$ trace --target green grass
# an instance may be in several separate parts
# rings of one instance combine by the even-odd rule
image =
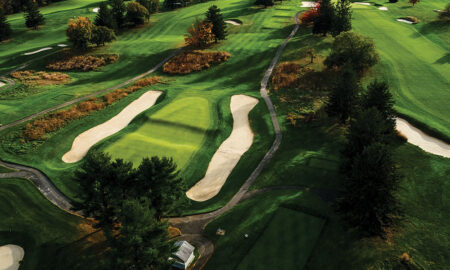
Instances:
[[[45,267],[52,265],[52,258],[59,249],[81,237],[81,233],[76,229],[82,220],[77,217],[69,214],[58,208],[51,203],[37,190],[35,186],[25,179],[0,179],[0,246],[7,244],[13,244],[21,246],[25,251],[24,261],[23,259],[20,269],[51,269]]]
[[[261,235],[237,268],[238,269],[302,269],[306,263],[312,251],[325,223],[325,220],[297,211],[284,208],[279,208],[274,215]]]
[[[189,97],[177,99],[150,116],[133,132],[125,132],[125,135],[110,143],[106,142],[106,146],[103,150],[111,154],[115,158],[121,158],[132,161],[136,167],[144,157],[157,156],[165,156],[172,157],[181,170],[189,161],[191,157],[200,147],[205,136],[206,129],[210,126],[210,116],[211,112],[207,99],[196,97]]]

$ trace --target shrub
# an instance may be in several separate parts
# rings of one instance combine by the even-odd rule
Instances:
[[[100,55],[96,56],[90,55],[86,56],[82,55],[75,56],[67,55],[61,59],[47,65],[46,67],[53,70],[78,70],[85,71],[94,70],[102,66],[107,65],[113,63],[118,60],[118,55]]]
[[[187,74],[195,71],[199,71],[206,68],[209,68],[211,64],[221,63],[227,60],[230,56],[230,54],[226,52],[212,52],[192,51],[187,52],[182,52],[164,64],[163,71],[170,74]]]
[[[140,25],[144,24],[145,20],[149,20],[150,14],[146,7],[137,2],[129,2],[127,6],[127,10],[126,17],[127,21],[135,25]]]
[[[274,90],[278,90],[284,88],[289,88],[296,87],[298,84],[300,70],[300,66],[297,64],[290,62],[282,62],[284,63],[280,63],[276,69],[272,78],[272,83]]]
[[[205,48],[212,44],[215,40],[215,36],[212,32],[212,23],[209,22],[196,20],[194,24],[190,27],[187,29],[188,33],[185,38],[185,42],[187,46],[190,46],[194,48]]]
[[[42,71],[36,72],[32,70],[28,70],[24,71],[17,71],[10,74],[11,77],[19,80],[23,83],[29,85],[44,85],[63,84],[67,82],[70,77],[69,75],[57,72],[53,72],[47,73]]]
[[[112,41],[116,39],[116,36],[113,30],[105,26],[95,26],[92,33],[92,37],[90,41],[90,42],[94,43],[98,46],[102,46],[106,43],[112,42]]]

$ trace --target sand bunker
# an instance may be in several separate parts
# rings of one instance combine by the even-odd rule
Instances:
[[[204,178],[195,184],[191,189],[186,192],[187,197],[195,201],[205,201],[217,195],[233,169],[236,165],[242,156],[252,145],[254,136],[249,124],[248,115],[253,108],[258,103],[258,99],[244,95],[235,95],[231,97],[230,106],[234,121],[232,133],[230,135],[220,146],[212,158],[210,162]]]
[[[354,4],[363,5],[370,6],[371,4],[370,3],[362,2],[354,2]]]
[[[238,22],[233,20],[225,20],[224,22],[229,24],[236,25],[240,25],[242,24]]]
[[[410,24],[412,24],[414,23],[408,20],[402,19],[397,19],[397,21]]]
[[[412,144],[417,146],[427,152],[430,153],[450,158],[450,145],[442,141],[432,137],[424,133],[420,130],[413,126],[405,120],[400,118],[396,118],[396,129],[407,138],[407,141]]]
[[[309,1],[302,1],[302,3],[301,7],[315,7],[317,4],[317,2]]]
[[[0,270],[15,270],[19,269],[20,264],[19,262],[23,260],[24,256],[24,250],[20,246],[14,245],[7,245],[3,246],[0,246]]]
[[[4,86],[5,85],[6,85],[4,82],[0,81],[0,87]]]
[[[148,91],[127,106],[118,114],[109,120],[78,135],[73,142],[71,150],[62,157],[62,160],[67,163],[73,163],[82,159],[87,153],[92,146],[111,135],[115,134],[124,128],[139,114],[153,106],[162,92],[158,91]]]
[[[96,13],[98,13],[99,9],[100,8],[94,8],[92,11]]]
[[[66,47],[69,45],[63,44],[59,44],[56,46],[61,47]]]
[[[45,47],[47,48],[43,48],[36,51],[24,53],[24,55],[31,55],[42,52],[43,51],[50,50],[53,48],[51,47]]]
[[[381,10],[386,11],[389,9],[386,7],[379,7],[378,9]]]

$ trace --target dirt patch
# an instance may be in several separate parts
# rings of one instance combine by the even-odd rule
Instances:
[[[241,157],[252,146],[254,135],[250,127],[248,116],[249,112],[257,105],[258,99],[244,95],[233,95],[231,99],[230,107],[234,120],[232,133],[220,146],[212,158],[210,162],[204,178],[199,181],[190,189],[186,193],[187,197],[195,201],[205,201],[217,195]]]
[[[163,66],[163,71],[170,74],[188,74],[193,72],[202,70],[208,68],[214,64],[218,64],[224,62],[230,58],[230,54],[226,52],[215,52],[193,51],[186,52],[182,52],[167,62]]]
[[[5,270],[18,270],[20,265],[20,261],[22,261],[24,257],[24,251],[22,247],[16,245],[12,245],[10,244],[8,245],[0,246],[0,269]]]
[[[29,85],[39,85],[37,86],[50,85],[65,84],[70,78],[70,76],[66,74],[58,72],[51,72],[49,73],[41,71],[37,72],[33,70],[27,70],[25,71],[19,71],[13,72],[9,75],[14,79],[18,79],[21,83]]]
[[[47,65],[46,67],[53,70],[64,71],[74,70],[85,71],[95,70],[102,66],[108,65],[113,63],[117,61],[119,57],[114,54],[109,55],[79,55],[75,56],[69,55],[63,55],[60,59],[53,62]]]

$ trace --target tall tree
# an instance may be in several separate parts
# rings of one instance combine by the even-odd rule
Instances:
[[[351,20],[352,16],[351,4],[350,0],[339,0],[336,5],[335,11],[335,15],[333,21],[331,32],[331,33],[334,37],[338,36],[341,32],[350,31],[352,28]]]
[[[398,206],[393,193],[398,189],[399,176],[397,172],[388,147],[380,143],[373,143],[364,148],[362,152],[354,157],[351,168],[348,172],[345,179],[345,192],[339,207],[350,224],[358,228],[363,232],[369,235],[382,235],[384,231],[384,227],[388,226],[393,222],[392,215],[398,212]]]
[[[387,123],[386,135],[391,134],[395,134],[395,127],[394,102],[392,95],[389,90],[388,83],[375,81],[369,84],[366,92],[363,96],[362,101],[362,108],[369,108],[373,107],[377,109],[381,114]]]
[[[104,43],[108,43],[111,42],[116,39],[116,36],[113,30],[107,27],[103,26],[95,26],[92,33],[92,37],[90,41],[91,43],[95,43],[98,46],[102,46],[106,44]]]
[[[2,41],[8,39],[11,35],[12,31],[11,30],[10,24],[7,21],[7,19],[4,12],[2,8],[0,8],[0,41]]]
[[[206,13],[206,20],[211,23],[212,23],[212,32],[215,36],[215,42],[217,43],[218,40],[222,40],[226,39],[227,32],[226,31],[226,24],[222,16],[221,11],[216,5],[214,5],[210,7]]]
[[[314,34],[321,34],[325,37],[327,33],[331,31],[333,24],[333,20],[335,16],[335,8],[331,0],[321,0],[318,9],[318,16],[314,19],[313,30],[312,30]]]
[[[144,158],[137,170],[136,184],[133,184],[135,197],[146,197],[150,199],[151,206],[155,211],[155,215],[159,221],[164,214],[175,211],[184,201],[186,188],[182,181],[176,168],[176,165],[171,158],[160,158],[155,156],[150,158]]]
[[[156,270],[163,269],[171,269],[171,263],[168,259],[176,249],[173,242],[169,241],[168,226],[167,222],[159,222],[155,217],[155,212],[152,208],[148,200],[145,199],[141,200],[127,200],[123,202],[118,220],[121,225],[116,235],[109,241],[112,248],[112,267],[109,269],[152,269]]]
[[[137,2],[132,2],[128,3],[126,17],[127,21],[135,25],[141,25],[145,23],[145,20],[147,20],[150,18],[150,14],[146,8],[142,5]]]
[[[125,16],[126,6],[123,0],[109,0],[109,2],[112,8],[112,14],[117,27],[122,27],[125,22]]]
[[[258,5],[263,5],[266,9],[268,6],[272,6],[274,5],[274,1],[272,0],[256,0],[255,4]]]
[[[357,96],[360,87],[357,80],[355,73],[350,69],[346,69],[341,72],[341,75],[338,80],[334,87],[332,87],[331,92],[328,103],[326,109],[327,113],[332,116],[339,116],[341,123],[345,123],[350,116],[354,110],[357,103]]]
[[[377,63],[379,59],[379,56],[375,48],[375,45],[372,39],[365,37],[353,32],[344,32],[337,36],[332,45],[332,49],[330,54],[324,61],[325,65],[330,68],[334,67],[351,66],[357,74],[361,74],[368,69]]]
[[[26,13],[24,14],[25,18],[25,23],[28,28],[38,29],[38,26],[45,24],[45,20],[42,14],[40,13],[39,8],[37,3],[33,1],[29,1],[25,11]]]
[[[117,27],[113,17],[113,15],[110,8],[108,7],[107,2],[101,2],[99,6],[99,9],[95,19],[94,24],[97,26],[103,26],[107,27],[111,29],[115,29]]]
[[[74,48],[82,51],[87,50],[90,40],[91,42],[94,27],[95,27],[87,17],[79,17],[76,19],[70,19],[68,25],[66,32],[67,38],[68,36],[68,41],[72,43]]]

